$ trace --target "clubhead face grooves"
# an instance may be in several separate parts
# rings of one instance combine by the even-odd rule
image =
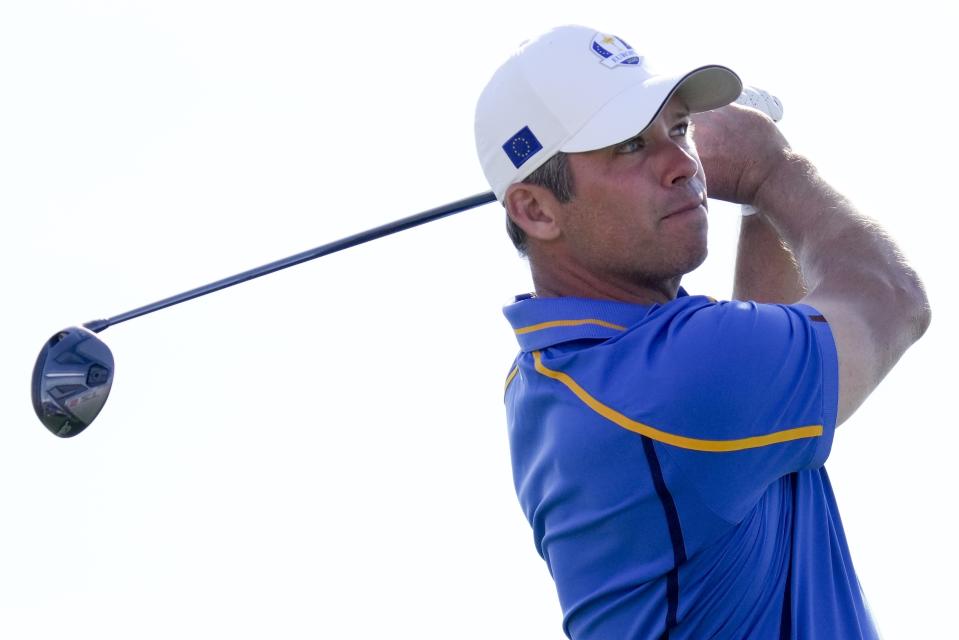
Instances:
[[[64,438],[74,436],[81,432],[96,418],[107,399],[112,385],[114,370],[114,359],[109,349],[92,331],[79,327],[70,327],[55,334],[45,343],[37,359],[32,376],[31,392],[34,409],[38,418],[53,434]]]

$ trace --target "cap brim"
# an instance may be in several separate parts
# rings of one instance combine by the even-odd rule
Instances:
[[[742,83],[737,74],[725,67],[716,64],[695,69],[684,75],[655,76],[620,93],[595,114],[585,125],[560,147],[560,151],[571,153],[589,151],[606,147],[626,140],[645,130],[655,119],[669,100],[676,94],[681,95],[692,113],[712,110],[726,105],[737,99],[742,91]]]

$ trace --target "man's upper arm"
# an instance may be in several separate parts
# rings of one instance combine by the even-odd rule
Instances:
[[[800,302],[818,310],[829,324],[836,347],[839,371],[839,395],[837,415],[837,427],[852,415],[892,368],[907,348],[921,335],[922,328],[917,321],[911,331],[909,315],[892,300],[863,300],[864,296],[842,296],[824,292],[820,289],[813,292]]]
[[[638,392],[628,413],[683,439],[653,437],[664,454],[681,470],[682,481],[692,483],[714,512],[731,521],[738,521],[752,508],[771,482],[791,472],[820,467],[829,453],[836,416],[838,366],[829,325],[820,317],[820,310],[802,305],[758,305],[753,303],[731,302],[699,306],[673,318],[667,332],[649,332],[664,340],[661,350],[653,346],[637,349],[656,372],[634,385]]]

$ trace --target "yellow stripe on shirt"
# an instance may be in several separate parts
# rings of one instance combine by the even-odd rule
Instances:
[[[535,369],[544,376],[559,381],[572,391],[590,409],[621,427],[665,444],[685,449],[710,452],[730,452],[754,448],[801,439],[821,436],[823,432],[822,425],[813,425],[794,428],[763,435],[731,440],[709,440],[682,436],[666,432],[633,420],[601,402],[592,396],[567,374],[547,368],[542,362],[541,351],[533,351]]]
[[[562,327],[568,327],[586,325],[590,324],[621,331],[626,330],[625,326],[614,324],[603,320],[595,319],[578,319],[574,320],[559,320],[544,322],[519,328],[515,330],[515,335],[520,335],[551,328]]]
[[[504,386],[504,393],[508,388],[510,384],[513,380],[517,374],[519,370],[519,366],[517,365],[511,370],[506,379]]]

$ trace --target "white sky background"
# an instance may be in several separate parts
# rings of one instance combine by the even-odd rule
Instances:
[[[473,147],[472,109],[490,73],[521,40],[557,24],[578,22],[616,33],[655,60],[724,63],[784,100],[786,135],[831,181],[892,234],[926,282],[934,308],[933,326],[855,417],[840,429],[828,464],[861,582],[885,637],[934,637],[954,622],[956,539],[955,294],[955,126],[953,114],[956,10],[951,3],[909,2],[861,13],[843,3],[596,3],[359,3],[328,8],[309,2],[9,2],[0,5],[0,248],[6,342],[0,401],[7,415],[0,436],[0,636],[8,638],[335,637],[561,638],[560,612],[554,589],[513,493],[500,394],[516,345],[500,307],[532,283],[504,234],[500,207],[488,206],[109,329],[102,335],[118,361],[112,397],[94,425],[72,441],[52,437],[34,417],[28,391],[31,368],[44,339],[64,327],[111,315],[399,217],[487,189]],[[684,282],[689,291],[729,297],[738,210],[711,203],[711,258]]]

